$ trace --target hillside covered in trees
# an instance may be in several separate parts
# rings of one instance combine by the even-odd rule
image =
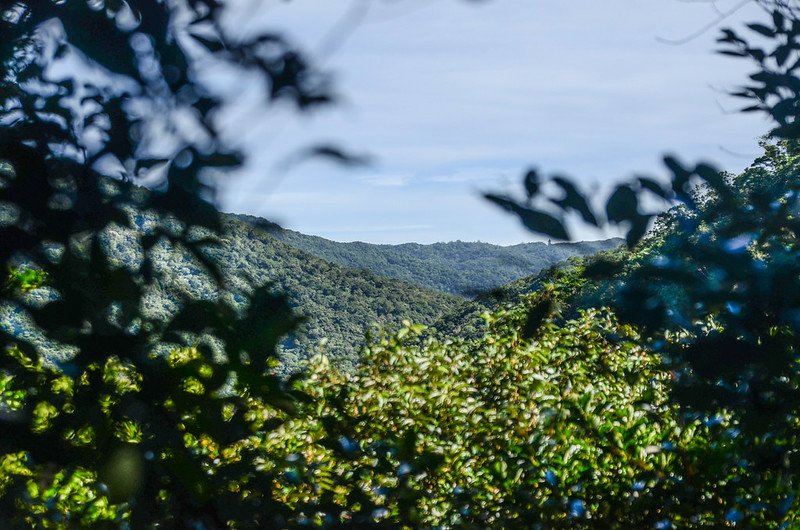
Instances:
[[[203,251],[204,257],[214,263],[231,292],[230,299],[236,306],[246,299],[243,294],[252,286],[267,286],[276,293],[282,293],[302,322],[281,344],[282,371],[295,372],[301,361],[324,351],[338,366],[350,369],[356,364],[368,330],[372,328],[399,328],[405,320],[429,326],[466,308],[479,315],[484,309],[483,305],[428,287],[426,283],[443,284],[466,281],[463,270],[481,271],[478,280],[484,284],[499,285],[512,269],[496,270],[493,266],[519,247],[502,247],[477,243],[434,244],[424,252],[419,252],[420,245],[385,246],[362,244],[345,244],[292,232],[289,237],[257,219],[223,214],[219,245]],[[205,271],[205,263],[188,253],[162,245],[154,249],[159,271],[157,283],[148,293],[143,305],[149,317],[164,320],[177,313],[186,298],[212,299],[221,292]],[[104,232],[103,245],[112,259],[133,270],[140,265],[141,257],[136,251],[135,239],[142,234],[152,234],[157,223],[154,217],[129,211],[136,229],[129,230],[118,227]],[[616,240],[560,245],[528,244],[525,256],[513,269],[516,274],[535,276],[537,263],[552,263],[564,256],[579,255],[617,244]],[[16,336],[27,336],[45,342],[24,315],[7,307],[0,309],[3,327]],[[357,267],[330,261],[317,256],[319,249],[345,247],[348,260]],[[407,277],[408,281],[382,275],[382,252],[397,257],[398,262],[391,272]],[[456,260],[448,248],[457,246],[472,256],[471,269],[455,267]],[[57,359],[65,354],[50,344],[50,356]],[[29,295],[42,301],[49,299],[46,291]],[[294,245],[299,242],[312,247],[313,254]],[[471,291],[479,291],[479,285],[463,284]],[[443,266],[450,259],[453,269]],[[537,259],[537,251],[545,254]]]
[[[620,240],[550,245],[535,243],[505,247],[480,243],[444,243],[432,245],[374,245],[363,243],[340,243],[295,232],[263,227],[265,223],[243,216],[225,216],[222,245],[213,254],[225,275],[230,277],[243,276],[260,285],[268,283],[278,292],[285,294],[290,304],[305,320],[282,349],[283,361],[289,369],[297,367],[297,361],[319,352],[321,340],[329,357],[344,366],[354,366],[369,326],[399,327],[404,320],[428,326],[462,306],[470,305],[452,294],[478,293],[501,286],[510,278],[535,276],[544,267],[563,262],[569,257],[591,254],[598,250],[619,246]],[[186,271],[195,277],[199,270]]]
[[[241,215],[236,216],[246,222],[265,227],[273,237],[294,247],[331,262],[354,268],[368,270],[378,275],[397,279],[446,293],[472,298],[516,280],[533,275],[556,264],[561,263],[574,256],[582,256],[618,247],[623,243],[622,239],[550,244],[538,242],[504,246],[478,242],[445,242],[425,245],[414,243],[391,245],[382,245],[359,242],[342,243],[281,228],[250,216]]]

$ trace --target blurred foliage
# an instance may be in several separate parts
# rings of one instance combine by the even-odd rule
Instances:
[[[670,396],[687,420],[708,417],[734,422],[729,433],[731,448],[717,456],[721,466],[744,469],[746,473],[729,484],[741,489],[736,495],[719,494],[731,505],[729,523],[759,529],[770,519],[792,526],[798,480],[798,438],[797,407],[800,376],[798,372],[800,287],[798,174],[797,123],[800,56],[800,19],[793,3],[763,2],[768,20],[747,25],[747,35],[728,28],[720,30],[721,53],[751,60],[757,65],[747,84],[732,94],[749,101],[743,112],[765,112],[775,125],[762,144],[766,153],[741,175],[729,175],[704,162],[688,166],[672,156],[665,157],[670,182],[644,177],[617,186],[600,212],[582,192],[557,202],[544,188],[544,179],[534,188],[525,204],[512,201],[522,217],[535,201],[545,201],[562,212],[590,208],[597,224],[604,222],[627,225],[627,240],[634,252],[628,259],[599,261],[584,271],[604,286],[593,293],[610,304],[622,321],[635,325],[643,335],[643,343],[658,354],[665,368],[672,373]],[[646,212],[647,195],[667,200],[676,206],[658,218],[649,236],[645,231],[656,214]],[[532,228],[549,234],[547,225]]]
[[[213,0],[17,1],[1,3],[0,15],[0,267],[11,272],[0,295],[3,311],[23,316],[35,325],[35,332],[22,333],[4,320],[0,333],[3,404],[0,416],[0,450],[3,466],[0,524],[3,528],[148,527],[220,528],[238,524],[260,526],[284,519],[285,509],[272,496],[273,475],[256,471],[257,452],[244,447],[240,464],[218,467],[200,447],[210,437],[226,449],[246,442],[255,428],[246,411],[253,399],[288,409],[298,397],[271,374],[277,344],[296,323],[285,300],[265,287],[250,286],[238,295],[244,300],[237,307],[221,294],[203,299],[185,296],[168,320],[147,314],[145,301],[167,272],[156,251],[164,246],[186,253],[224,293],[221,275],[206,253],[216,244],[221,222],[213,204],[212,174],[241,166],[242,156],[218,136],[216,115],[225,105],[199,78],[194,66],[199,56],[259,74],[265,83],[267,103],[281,101],[305,110],[331,101],[326,81],[280,35],[264,33],[241,39],[222,24],[222,6]],[[131,210],[150,217],[154,224],[149,234],[136,233],[124,244],[136,259],[121,262],[107,243],[111,231],[136,228]],[[199,356],[186,364],[170,366],[165,351],[193,346]],[[132,183],[146,181],[154,192],[144,193]]]
[[[19,289],[26,292],[32,291],[43,286],[47,278],[47,274],[43,270],[39,269],[24,267],[10,267],[8,272],[7,281],[5,288],[7,290]]]

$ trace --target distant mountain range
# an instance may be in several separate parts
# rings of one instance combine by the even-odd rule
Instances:
[[[317,350],[320,341],[325,341],[324,351],[343,365],[356,363],[365,332],[371,325],[396,326],[403,320],[434,326],[442,319],[450,329],[459,315],[473,314],[485,306],[485,301],[471,301],[475,296],[533,276],[574,256],[583,256],[619,247],[622,239],[574,243],[530,243],[504,247],[485,243],[456,242],[425,245],[418,244],[382,245],[358,242],[342,243],[285,229],[259,218],[241,215],[226,215],[224,243],[217,253],[217,258],[229,274],[245,274],[260,283],[271,282],[306,319],[298,333],[287,341],[284,348],[284,362],[291,368],[302,358]]]
[[[235,215],[239,219],[249,224],[262,227],[273,237],[293,247],[328,261],[356,269],[365,269],[375,274],[423,286],[435,290],[467,298],[471,298],[522,278],[532,275],[574,256],[583,256],[619,247],[624,241],[618,238],[596,241],[551,244],[538,242],[501,246],[479,242],[453,242],[429,244],[408,243],[392,245],[357,242],[338,242],[281,228],[260,218],[243,215]]]
[[[226,276],[248,277],[255,284],[271,283],[276,291],[284,294],[295,311],[305,318],[299,330],[283,344],[283,358],[285,365],[291,368],[300,360],[319,350],[321,342],[325,344],[324,351],[339,363],[346,366],[355,362],[366,331],[372,326],[399,326],[404,319],[427,325],[433,324],[440,316],[453,310],[463,301],[457,297],[416,284],[378,275],[368,270],[349,267],[327,260],[283,241],[273,229],[265,230],[256,223],[242,220],[240,216],[225,216],[223,242],[213,253]]]

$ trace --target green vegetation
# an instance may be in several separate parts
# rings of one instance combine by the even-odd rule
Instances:
[[[618,245],[619,240],[556,245],[532,244],[502,247],[480,243],[454,243],[431,245],[373,245],[362,243],[339,243],[294,232],[259,228],[263,223],[244,216],[225,216],[222,244],[210,253],[227,278],[246,277],[258,285],[268,284],[286,296],[290,304],[305,320],[282,348],[282,358],[288,371],[297,370],[299,361],[319,352],[321,341],[325,352],[338,366],[351,367],[357,363],[366,330],[371,326],[397,328],[404,319],[431,326],[441,318],[470,304],[441,292],[476,292],[504,283],[507,277],[529,276],[539,271],[543,262],[550,266],[571,257]],[[187,270],[171,265],[172,274],[193,277],[201,276],[198,266]],[[516,256],[515,263],[509,264],[510,256]]]
[[[331,99],[305,59],[276,35],[264,34],[244,42],[230,38],[219,24],[221,5],[199,0],[176,8],[157,1],[88,3],[78,2],[18,2],[0,16],[0,160],[0,262],[8,272],[0,299],[0,525],[4,528],[355,528],[708,529],[725,527],[787,529],[800,526],[800,356],[800,195],[797,88],[800,65],[800,13],[781,2],[762,1],[771,21],[748,26],[765,50],[726,28],[720,35],[723,52],[755,61],[758,70],[738,93],[776,125],[763,143],[764,155],[741,175],[724,174],[705,163],[687,166],[668,156],[669,183],[643,177],[615,186],[602,211],[564,176],[544,179],[534,170],[524,175],[526,197],[488,196],[533,230],[556,237],[567,235],[562,214],[573,211],[590,225],[623,225],[629,247],[583,258],[514,283],[474,303],[331,264],[260,233],[256,227],[218,214],[208,202],[202,171],[241,165],[241,157],[218,139],[211,114],[221,103],[205,94],[173,29],[182,23],[188,35],[217,60],[256,71],[270,88],[269,97],[305,109]],[[357,365],[336,367],[324,354],[296,362],[305,369],[289,377],[278,377],[278,351],[302,329],[293,304],[326,314],[319,330],[342,329],[336,318],[380,320],[397,310],[433,320],[444,302],[455,312],[433,329],[408,321],[395,331],[373,328]],[[88,82],[81,87],[81,113],[74,108],[75,83],[46,77],[51,41],[39,30],[56,19],[66,27],[65,41],[136,88],[133,95]],[[149,157],[147,118],[174,112],[200,120],[211,140],[173,138],[177,150],[166,159]],[[148,193],[102,171],[102,157],[112,157],[134,174],[161,164],[163,185]],[[663,215],[646,210],[647,193],[674,205]],[[99,128],[100,147],[82,143],[84,127]],[[301,282],[314,277],[326,299],[314,298]],[[134,30],[119,13],[124,8],[141,9]],[[19,334],[11,315],[26,319],[35,330]],[[389,307],[361,305],[368,295]],[[319,152],[347,159],[328,146]]]
[[[425,245],[411,243],[396,245],[379,245],[360,242],[342,243],[283,229],[272,227],[270,233],[276,238],[290,245],[331,262],[359,269],[366,269],[376,274],[424,286],[436,290],[469,298],[501,287],[516,280],[530,276],[575,256],[587,255],[617,247],[623,243],[621,239],[572,243],[527,243],[504,247],[480,242],[454,242]],[[245,220],[255,220],[246,216],[236,216]]]
[[[26,292],[32,291],[44,285],[47,276],[45,272],[39,269],[24,267],[10,267],[8,273],[5,289],[19,289]]]
[[[281,349],[282,371],[289,373],[297,371],[302,360],[324,351],[337,366],[350,369],[357,363],[367,328],[372,326],[397,328],[405,318],[424,325],[431,325],[466,307],[473,313],[474,332],[478,330],[483,306],[412,283],[389,279],[364,268],[358,269],[335,264],[298,249],[293,244],[307,240],[324,247],[349,246],[316,237],[295,233],[285,242],[275,238],[275,229],[261,228],[254,218],[223,215],[219,245],[204,251],[204,255],[215,264],[228,285],[230,302],[235,305],[243,303],[248,285],[268,285],[277,293],[281,293],[303,321],[283,342]],[[146,294],[143,311],[151,318],[164,321],[177,313],[184,298],[213,299],[220,291],[213,279],[204,274],[203,263],[195,259],[187,252],[161,245],[153,248],[160,272],[156,286]],[[153,234],[157,221],[143,213],[128,212],[136,229],[115,228],[105,232],[104,247],[112,259],[131,268],[137,267],[141,258],[136,249],[136,240],[142,234]],[[495,276],[491,264],[504,259],[504,252],[514,248],[472,243],[453,244],[468,249],[474,256],[474,265],[485,264],[480,281],[498,282],[504,275]],[[530,253],[528,265],[533,266],[533,252],[543,251],[542,260],[556,260],[562,256],[604,247],[616,241],[553,245],[525,245]],[[410,278],[424,271],[429,277],[438,272],[438,283],[450,281],[439,255],[431,249],[426,255],[410,258],[404,272]],[[10,270],[9,284],[30,292],[44,283],[45,273],[38,269],[16,267]],[[376,254],[375,248],[390,251],[397,256],[403,256],[410,245],[390,246],[360,244],[349,250],[349,256],[369,265]],[[31,331],[32,325],[20,315],[0,309],[7,323],[16,327],[18,334]],[[49,356],[57,358],[63,355],[53,350]],[[31,295],[45,297],[44,292]]]
[[[304,320],[285,343],[281,355],[286,368],[291,371],[299,367],[298,362],[320,351],[320,341],[324,342],[323,349],[338,366],[351,367],[357,363],[367,328],[371,326],[399,327],[404,318],[427,326],[461,302],[455,297],[412,284],[379,276],[368,271],[349,268],[326,261],[271,238],[260,229],[234,219],[225,219],[222,244],[211,253],[226,277],[245,277],[257,285],[270,284],[276,292],[284,293],[289,303]]]
[[[337,403],[345,396],[342,417],[357,419],[354,439],[367,448],[382,440],[400,438],[415,447],[415,460],[405,464],[414,487],[419,490],[414,523],[420,527],[483,527],[502,528],[540,524],[550,528],[609,527],[636,527],[668,517],[655,501],[635,494],[660,481],[690,443],[698,444],[696,424],[679,429],[673,411],[666,405],[665,378],[651,357],[635,344],[636,337],[630,329],[621,327],[606,313],[589,312],[559,326],[547,325],[533,341],[524,340],[519,332],[527,311],[521,308],[488,316],[489,333],[475,342],[430,341],[422,348],[407,345],[403,332],[413,335],[415,328],[406,328],[398,335],[381,337],[368,349],[364,365],[344,382],[318,365],[307,383],[317,399]],[[400,524],[401,510],[388,495],[384,517]],[[425,473],[412,472],[415,461],[435,457],[438,467]],[[376,481],[390,491],[398,477],[389,475]],[[669,440],[682,440],[681,447],[662,450]],[[402,477],[404,463],[401,457],[393,473]],[[327,473],[340,474],[341,463]],[[324,456],[312,455],[325,465]]]

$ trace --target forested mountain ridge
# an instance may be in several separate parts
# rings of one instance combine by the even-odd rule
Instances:
[[[537,242],[503,246],[480,242],[443,242],[431,244],[408,243],[393,245],[358,242],[338,242],[285,229],[257,217],[245,215],[232,215],[244,222],[265,228],[274,238],[325,260],[349,267],[368,270],[376,274],[424,286],[436,290],[469,298],[532,275],[575,256],[582,256],[618,247],[622,244],[622,239],[614,238],[606,240],[549,244]]]
[[[616,240],[570,244],[525,244],[512,247],[460,242],[434,244],[375,245],[364,243],[340,243],[281,229],[266,221],[244,216],[223,214],[219,244],[208,246],[203,253],[217,266],[234,293],[226,295],[238,306],[254,286],[269,285],[274,292],[285,296],[289,304],[302,320],[300,326],[281,343],[282,370],[293,371],[303,359],[323,350],[339,366],[346,369],[356,364],[369,326],[397,328],[406,320],[446,333],[460,332],[472,336],[482,331],[481,313],[497,308],[498,303],[487,294],[467,299],[426,286],[431,283],[446,286],[462,285],[464,291],[480,292],[482,286],[493,285],[525,270],[531,271],[505,287],[486,289],[506,291],[521,282],[535,282],[526,292],[536,288],[537,262],[548,262],[575,252],[585,253],[614,244]],[[176,314],[187,297],[213,300],[219,293],[201,263],[185,252],[159,245],[156,249],[157,288],[149,289],[142,308],[152,319],[165,320]],[[134,241],[139,233],[151,234],[155,220],[142,213],[129,211],[138,230],[111,228],[104,234],[103,244],[117,263],[132,270],[139,268],[141,259]],[[26,321],[24,315],[1,308],[0,312],[12,333],[31,337],[48,351],[51,358],[58,359],[65,355],[58,346],[42,339]],[[296,247],[294,243],[345,262],[362,265],[358,268],[319,257],[310,251]],[[45,289],[34,295],[45,300],[50,296]],[[546,251],[539,261],[534,253],[537,249]],[[375,270],[391,272],[395,277],[381,275]],[[462,269],[457,264],[458,256],[464,256]],[[506,296],[506,301],[519,299],[515,296]]]
[[[395,327],[405,320],[443,330],[451,328],[438,322],[466,310],[474,320],[488,307],[480,300],[466,300],[430,287],[431,282],[450,286],[459,281],[465,292],[480,292],[484,286],[504,282],[506,275],[521,274],[524,278],[516,279],[514,284],[535,278],[540,271],[535,264],[544,262],[563,263],[569,256],[593,254],[599,249],[618,247],[620,240],[551,245],[535,243],[504,247],[482,243],[441,243],[433,245],[377,245],[365,243],[340,243],[283,229],[261,219],[237,215],[224,215],[223,242],[213,253],[227,276],[246,277],[255,284],[271,283],[276,291],[287,296],[290,304],[306,321],[283,345],[283,363],[290,371],[301,360],[318,351],[322,342],[326,353],[341,366],[351,366],[357,362],[359,349],[364,341],[364,332],[370,324]],[[458,254],[466,256],[463,269],[458,266]],[[534,253],[539,250],[545,251],[539,260]],[[469,284],[470,279],[485,283]]]
[[[304,322],[283,346],[283,363],[290,368],[299,360],[317,351],[322,340],[325,344],[325,351],[340,364],[349,365],[354,363],[365,332],[371,324],[393,327],[399,326],[403,320],[429,325],[441,316],[456,307],[460,301],[454,296],[409,283],[377,275],[367,270],[351,268],[327,261],[272,237],[258,227],[241,221],[231,216],[225,218],[222,244],[213,253],[227,275],[247,276],[255,284],[271,284],[277,292],[285,295],[296,312],[304,318]]]
[[[373,325],[395,329],[406,319],[428,326],[462,302],[455,296],[409,283],[329,262],[272,237],[262,227],[243,221],[232,215],[221,215],[222,224],[216,243],[203,248],[203,253],[209,262],[216,265],[230,292],[220,291],[204,270],[204,265],[188,253],[162,246],[157,249],[158,288],[150,291],[145,303],[148,314],[159,320],[165,320],[180,311],[181,301],[190,298],[213,300],[219,295],[227,297],[234,306],[244,307],[248,294],[253,288],[268,286],[272,292],[284,296],[292,309],[301,320],[300,325],[281,342],[282,369],[292,371],[300,361],[322,351],[334,359],[337,365],[346,369],[356,362],[359,349],[365,341],[365,332]],[[105,245],[123,263],[136,267],[137,257],[130,249],[136,248],[131,242],[137,232],[118,228],[109,232]],[[155,221],[140,213],[131,212],[139,231],[146,234],[152,231]]]

